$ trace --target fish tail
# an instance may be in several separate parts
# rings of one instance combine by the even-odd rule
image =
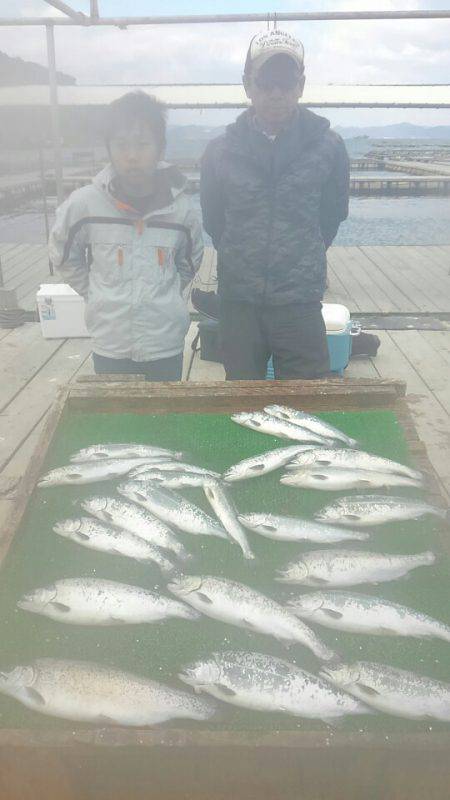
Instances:
[[[433,564],[436,562],[437,558],[436,554],[434,552],[430,551],[424,551],[426,552],[420,554],[419,557],[420,561],[421,561],[425,564]]]
[[[437,633],[436,631],[436,636],[440,639],[450,643],[450,626],[445,626],[443,625]]]

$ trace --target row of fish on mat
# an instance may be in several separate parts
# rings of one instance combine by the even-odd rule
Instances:
[[[261,653],[224,651],[185,667],[177,677],[196,690],[194,694],[95,663],[43,658],[0,674],[0,691],[45,714],[94,723],[146,726],[176,718],[210,719],[217,713],[215,699],[247,709],[283,713],[330,722],[345,715],[384,712],[411,719],[432,718],[450,722],[450,684],[382,664],[368,662],[340,663],[340,657],[309,627],[308,622],[340,631],[440,639],[450,643],[450,626],[413,609],[383,599],[341,590],[351,586],[395,580],[418,567],[434,564],[436,554],[429,552],[408,555],[330,548],[307,551],[280,571],[276,580],[317,589],[291,598],[283,604],[248,586],[224,577],[181,574],[180,561],[186,568],[191,556],[175,532],[217,537],[238,544],[245,558],[254,560],[247,530],[277,541],[329,544],[369,540],[369,533],[356,529],[433,514],[445,520],[448,511],[415,498],[379,494],[341,497],[308,520],[267,513],[239,514],[232,499],[232,484],[286,467],[281,483],[299,487],[331,490],[404,486],[423,488],[422,474],[396,462],[358,450],[356,441],[317,417],[283,406],[268,406],[264,411],[233,414],[233,421],[255,430],[298,442],[239,462],[222,475],[182,461],[183,454],[147,444],[97,444],[73,454],[70,465],[53,470],[39,480],[39,486],[83,484],[128,476],[117,488],[120,497],[96,495],[80,502],[87,516],[56,522],[53,531],[86,547],[156,564],[168,578],[167,588],[174,598],[126,584],[93,578],[63,579],[23,596],[17,606],[68,624],[108,626],[159,622],[176,616],[194,623],[203,616],[308,648],[324,663],[317,676],[283,659]],[[173,490],[185,487],[202,487],[215,518]]]

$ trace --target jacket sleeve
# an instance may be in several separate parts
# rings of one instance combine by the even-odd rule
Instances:
[[[180,274],[182,291],[191,282],[200,267],[202,261],[204,249],[202,232],[202,228],[197,214],[194,209],[190,209],[185,217],[184,224],[189,230],[190,234],[190,243],[183,235],[183,240],[175,255],[175,261],[178,273]]]
[[[324,242],[327,250],[332,243],[338,231],[340,223],[348,217],[349,205],[349,179],[350,171],[349,160],[344,142],[338,137],[335,157],[331,173],[322,191],[320,214],[320,226]]]
[[[217,250],[224,229],[225,221],[225,209],[223,197],[223,189],[218,175],[217,166],[217,157],[216,153],[217,147],[215,142],[211,142],[207,147],[202,158],[201,167],[200,196],[204,228],[211,238],[215,249]]]
[[[74,233],[76,224],[80,216],[77,212],[71,196],[57,208],[56,219],[49,238],[49,257],[61,278],[86,299],[88,294],[89,272],[86,249],[85,229]]]

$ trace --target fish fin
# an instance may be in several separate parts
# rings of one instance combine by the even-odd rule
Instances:
[[[326,467],[331,465],[332,463],[330,459],[316,459],[314,463],[317,465]]]
[[[66,613],[70,612],[71,610],[70,606],[64,604],[57,601],[52,601],[50,604],[53,608],[61,612]]]
[[[36,690],[32,688],[27,688],[26,690],[26,694],[27,694],[29,698],[40,705],[46,705],[46,701],[42,694],[41,694]]]
[[[196,592],[196,596],[203,602],[207,604],[212,604],[213,602],[207,595],[201,592]]]
[[[360,689],[363,694],[367,695],[367,697],[373,697],[378,696],[381,694],[377,690],[365,684],[358,682],[355,685]]]
[[[110,617],[111,622],[119,624],[126,624],[127,622],[127,621],[119,617],[111,616]]]
[[[107,519],[112,522],[113,520],[113,515],[109,512],[106,510],[105,509],[102,513],[103,516]]]
[[[236,692],[225,685],[220,683],[217,683],[213,685],[222,693],[227,696],[234,696],[237,694]]]
[[[308,579],[309,584],[312,585],[318,585],[320,586],[327,585],[330,583],[327,580],[319,577],[314,576],[310,576]]]
[[[394,631],[385,627],[381,626],[380,626],[376,629],[378,633],[382,635],[397,636],[398,634]]]
[[[343,517],[345,519],[358,521],[360,520],[360,516],[355,514],[344,514]]]
[[[110,554],[121,555],[122,555],[121,551],[115,548],[112,548],[109,550]]]
[[[329,480],[329,477],[320,473],[311,473],[311,477],[317,480],[321,481],[325,481]]]
[[[277,527],[272,525],[264,524],[262,524],[256,527],[260,528],[265,531],[270,532],[275,532],[277,531]]]
[[[116,725],[118,723],[114,719],[105,715],[101,714],[100,714],[92,721],[99,723],[112,724]]]
[[[244,618],[242,618],[242,622],[248,627],[252,629],[255,629],[255,626],[248,620]]]
[[[336,610],[325,608],[321,608],[323,614],[331,619],[342,619],[343,615],[341,612],[335,611]]]
[[[259,472],[263,470],[264,470],[264,464],[258,464],[251,466],[249,469],[252,471]]]
[[[90,540],[90,536],[84,533],[79,532],[75,532],[74,534],[76,538],[80,540],[81,541],[88,541]]]

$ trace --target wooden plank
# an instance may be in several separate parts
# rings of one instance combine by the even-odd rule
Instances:
[[[328,257],[332,264],[334,271],[346,289],[347,293],[352,300],[351,311],[371,310],[375,311],[379,310],[372,304],[368,305],[368,300],[367,295],[358,282],[354,278],[348,267],[341,248],[336,246],[332,248],[328,251]]]
[[[392,333],[379,331],[378,334],[381,340],[381,345],[376,358],[377,371],[385,379],[394,378],[406,381],[407,401],[419,435],[426,445],[430,460],[439,477],[442,490],[450,499],[450,466],[448,456],[449,422],[448,416],[441,405],[415,368],[407,358],[392,337]]]
[[[33,377],[14,399],[14,403],[10,403],[0,418],[0,440],[2,444],[0,458],[0,469],[5,466],[49,408],[55,397],[58,388],[69,381],[76,373],[90,353],[91,347],[90,340],[85,339],[66,340],[53,356]]]
[[[327,264],[328,286],[325,293],[325,298],[326,302],[333,302],[345,304],[351,311],[353,304],[353,298],[350,294],[348,289],[343,282],[339,273],[339,268],[336,270],[333,254],[333,248],[329,248],[327,255]]]
[[[428,288],[434,293],[433,296],[437,298],[438,305],[442,308],[442,302],[449,298],[450,286],[450,281],[448,276],[443,269],[442,263],[436,263],[435,259],[431,253],[429,247],[416,247],[404,246],[402,249],[403,256],[408,259],[421,277],[426,279]]]
[[[345,372],[346,377],[351,379],[358,378],[371,378],[375,379],[380,377],[376,367],[376,359],[358,357],[350,360],[349,364]]]
[[[399,310],[399,307],[394,299],[386,289],[386,280],[380,280],[377,273],[373,268],[372,262],[367,256],[363,248],[356,247],[344,247],[343,249],[346,260],[350,270],[358,282],[366,291],[371,303],[375,305],[381,312],[389,312]],[[368,306],[362,310],[368,310],[372,306]]]
[[[40,325],[36,323],[29,323],[20,328],[14,329],[8,337],[0,342],[0,359],[2,379],[0,386],[0,411],[4,411],[8,405],[27,384],[63,345],[65,339],[44,339],[41,332]]]
[[[386,251],[388,248],[375,246],[371,246],[370,250],[372,259],[376,262],[380,269],[402,293],[405,299],[401,311],[406,312],[410,312],[437,311],[435,303],[424,293],[423,278],[416,275],[407,259],[403,259],[401,254],[402,248],[389,247],[389,268],[386,264]]]
[[[423,337],[419,331],[391,331],[392,338],[414,368],[421,376],[424,382],[442,406],[444,410],[449,416],[449,429],[450,427],[450,392],[449,369],[448,363],[445,358],[432,347],[428,340]]]
[[[395,304],[398,311],[402,312],[415,311],[419,311],[420,307],[415,301],[406,276],[402,276],[397,270],[395,261],[392,260],[392,255],[391,248],[370,246],[361,248],[363,250],[371,264],[370,268],[371,274],[377,278],[378,282],[383,284],[387,292]]]
[[[352,381],[333,379],[314,381],[246,381],[207,383],[161,383],[125,384],[115,383],[103,384],[99,375],[99,382],[77,383],[72,386],[69,395],[68,402],[70,409],[108,412],[155,413],[229,413],[234,410],[252,410],[261,409],[268,403],[292,404],[296,407],[312,409],[318,411],[339,408],[352,410],[370,407],[384,406],[393,401],[405,391],[403,382],[365,379]]]
[[[409,248],[404,246],[396,248],[396,253],[398,260],[406,266],[408,278],[411,284],[411,290],[416,289],[415,295],[420,299],[421,311],[436,311],[443,310],[442,305],[443,300],[442,295],[443,287],[436,289],[435,286],[437,279],[431,272],[429,268],[421,259],[417,252],[417,248]]]

